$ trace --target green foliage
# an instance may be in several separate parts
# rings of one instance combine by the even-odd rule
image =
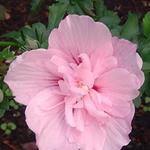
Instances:
[[[115,13],[109,13],[105,16],[101,17],[100,21],[106,24],[110,29],[114,28],[120,23],[120,19],[118,15]]]
[[[52,6],[49,6],[49,10],[48,23],[48,28],[50,31],[55,27],[57,27],[59,23],[64,16],[67,8],[68,7],[68,3],[55,3],[57,4],[53,4]]]
[[[9,105],[11,107],[16,110],[20,109],[19,108],[19,106],[14,100],[10,100]]]
[[[147,13],[146,13],[145,17],[143,19],[143,26],[144,34],[146,37],[150,37],[150,12],[149,12]]]
[[[31,14],[33,15],[37,15],[41,7],[43,0],[32,0],[31,3]]]
[[[2,90],[0,88],[0,103],[3,101],[4,95]]]
[[[144,111],[149,112],[150,112],[150,97],[146,97],[145,99],[145,103],[146,105],[144,107]]]
[[[15,102],[14,103],[12,102],[13,100],[12,94],[10,90],[7,85],[3,82],[3,78],[1,76],[0,78],[0,90],[2,91],[3,95],[3,99],[4,100],[0,101],[0,118],[4,116],[5,112],[11,108],[15,110],[19,109],[19,105]]]
[[[121,37],[125,38],[129,40],[137,40],[137,37],[139,33],[139,20],[137,15],[135,14],[133,14],[129,13],[128,18],[128,20],[126,22],[123,26],[121,33]]]
[[[63,3],[67,5],[67,7],[65,11],[65,13],[70,14],[74,14],[85,15],[85,14],[90,16],[93,17],[95,16],[95,13],[93,11],[94,7],[93,9],[93,1],[91,0],[83,0],[85,1],[77,0],[57,0],[58,3],[61,4]]]
[[[95,17],[95,13],[91,10],[93,10],[93,2],[90,0],[86,0],[82,1],[80,0],[76,0],[74,1],[77,6],[82,10],[83,14],[85,14],[92,17]]]
[[[40,23],[36,23],[31,26],[28,25],[20,29],[19,31],[14,31],[3,35],[1,36],[7,38],[11,38],[19,45],[19,49],[24,51],[27,50],[35,49],[40,48],[47,48],[48,44],[48,40],[49,30],[47,30],[46,26],[44,24]]]
[[[13,51],[10,51],[10,46],[5,48],[0,52],[0,59],[1,61],[5,60],[14,59],[15,56]]]
[[[141,97],[139,96],[134,100],[134,104],[136,108],[139,108],[141,105]]]
[[[0,128],[6,135],[10,135],[12,132],[12,131],[16,130],[16,124],[12,122],[7,122],[9,123],[4,123],[0,124]]]
[[[100,18],[104,16],[105,12],[106,10],[107,12],[107,9],[105,5],[104,6],[104,1],[100,0],[94,0],[93,3],[95,9],[96,19],[96,20],[100,20]]]
[[[0,104],[0,117],[4,117],[3,116],[5,113],[9,108],[9,100],[5,98],[4,98],[2,102]]]

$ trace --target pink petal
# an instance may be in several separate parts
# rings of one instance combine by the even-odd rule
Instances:
[[[107,113],[106,113],[102,110],[101,109],[97,109],[96,105],[93,103],[92,97],[91,97],[88,95],[87,94],[84,98],[84,104],[85,108],[89,114],[91,116],[97,119],[97,121],[98,119],[100,123],[101,121],[102,125],[104,121],[109,117]]]
[[[117,67],[117,59],[113,56],[108,57],[104,58],[105,57],[101,58],[96,58],[97,56],[96,57],[92,55],[94,58],[91,57],[91,61],[93,68],[92,66],[93,73],[95,78],[100,77],[98,76],[112,69]]]
[[[129,112],[128,116],[123,119],[115,118],[110,119],[110,121],[108,121],[108,123],[105,128],[106,134],[107,134],[105,144],[103,150],[119,150],[124,146],[128,144],[129,144],[130,141],[129,136],[128,136],[131,131],[132,127],[131,129],[131,123],[135,110],[134,111],[134,106],[132,103],[132,108],[130,110],[130,114]],[[116,137],[118,138],[115,138]]]
[[[74,137],[78,143],[80,149],[83,150],[103,150],[104,145],[106,137],[107,137],[105,130],[102,126],[100,126],[98,122],[95,120],[89,117],[88,118],[86,124],[86,125],[83,132],[80,132]]]
[[[100,122],[96,121],[97,120],[89,116],[86,117],[86,121],[83,132],[79,132],[75,134],[74,135],[74,140],[78,142],[78,145],[80,149],[87,150],[120,150],[123,146],[128,144],[130,142],[129,135],[130,131],[131,133],[131,123],[134,113],[134,106],[132,103],[132,106],[130,110],[130,113],[125,118],[121,119],[112,117],[108,118],[106,122],[104,124],[100,124]]]
[[[117,59],[118,63],[118,66],[126,69],[137,76],[139,80],[139,87],[143,84],[144,80],[144,76],[142,71],[140,70],[142,65],[142,60],[140,59],[139,61],[139,56],[137,60],[136,48],[137,50],[137,45],[132,43],[127,40],[121,39],[116,38],[118,37],[113,37],[113,41],[112,39],[114,51],[114,55]],[[139,67],[140,65],[140,69]]]
[[[112,38],[111,34],[108,28],[102,23],[98,22],[94,22],[90,17],[86,16],[69,15],[62,21],[61,22],[58,29],[54,29],[51,33],[49,39],[49,49],[53,48],[57,49],[61,51],[74,60],[74,62],[79,63],[79,61],[78,57],[81,53],[85,53],[90,54],[94,52],[98,53],[100,57],[104,57],[112,54],[113,50],[112,45],[112,41],[111,43]]]
[[[139,69],[142,69],[143,63],[142,59],[138,53],[136,53],[137,62]]]
[[[94,80],[92,72],[88,70],[81,68],[80,68],[75,72],[75,76],[74,74],[76,80],[79,81],[83,81],[83,84],[89,87],[89,88],[93,88],[92,87],[94,83]]]
[[[57,88],[58,83],[57,82],[59,78],[57,73],[55,65],[50,62],[50,58],[49,51],[47,51],[43,49],[38,49],[40,50],[34,50],[27,52],[24,53],[16,58],[16,60],[11,64],[6,76],[5,77],[5,82],[8,84],[12,91],[14,96],[17,97],[14,99],[19,102],[26,105],[36,94],[45,88],[50,87],[51,89],[53,88]]]
[[[85,124],[85,120],[86,116],[84,115],[86,115],[84,109],[75,109],[74,113],[74,117],[76,124],[76,128],[80,131],[84,131]]]
[[[79,67],[83,69],[91,70],[91,63],[89,58],[87,54],[80,54],[79,57],[81,59],[81,63],[80,63]]]
[[[74,118],[73,113],[73,104],[75,103],[76,99],[77,98],[65,98],[65,115],[66,121],[71,127],[75,127],[75,125],[76,127]]]
[[[138,96],[139,93],[138,90],[137,78],[132,74],[126,70],[125,69],[117,68],[115,69],[113,69],[103,74],[95,81],[95,85],[100,93],[102,93],[106,96],[110,96],[110,99],[116,99],[116,103],[118,99],[122,100],[127,101],[131,100]],[[114,102],[115,104],[115,101]]]
[[[56,65],[59,66],[63,66],[61,65],[68,66],[68,64],[66,60],[56,55],[54,55],[53,57],[52,55],[51,62],[52,62]]]
[[[113,101],[110,95],[110,97],[105,96],[105,94],[96,92],[97,91],[92,90],[90,93],[91,99],[91,101],[93,101],[96,107],[96,109],[97,109],[101,110],[105,112],[111,116],[120,117],[125,117],[129,115],[131,107],[131,102],[120,102],[122,101],[117,102],[115,101],[116,99]]]
[[[29,127],[36,133],[37,143],[38,146],[40,150],[47,150],[62,149],[62,146],[64,150],[77,150],[76,146],[68,141],[66,134],[68,132],[69,128],[66,123],[65,119],[64,108],[64,97],[56,94],[57,93],[52,93],[50,89],[45,89],[35,96],[30,102],[27,107],[26,112],[26,120]]]

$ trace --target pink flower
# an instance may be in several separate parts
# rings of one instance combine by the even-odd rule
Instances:
[[[48,50],[42,49],[34,50],[26,52],[20,56],[12,63],[8,72],[5,78],[5,82],[9,85],[17,101],[23,104],[27,105],[26,114],[26,120],[28,125],[36,134],[37,144],[40,150],[118,150],[123,146],[128,144],[130,140],[128,136],[131,130],[131,123],[134,113],[134,106],[132,100],[139,95],[139,89],[143,83],[144,77],[141,69],[142,65],[142,61],[140,57],[136,52],[136,45],[126,40],[117,38],[112,36],[108,28],[102,23],[93,21],[90,17],[86,16],[69,15],[60,23],[59,28],[52,31],[49,38],[49,45]]]

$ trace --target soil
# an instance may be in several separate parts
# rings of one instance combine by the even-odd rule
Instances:
[[[25,108],[24,106],[20,106],[19,110],[12,110],[12,109],[7,112],[3,118],[0,118],[0,122],[10,122],[10,121],[15,123],[17,127],[18,128],[9,135],[9,136],[4,134],[4,133],[1,129],[0,132],[0,150],[36,150],[34,133],[28,128],[25,122],[25,118],[24,114]],[[31,24],[34,22],[42,21],[41,22],[45,23],[47,22],[48,10],[48,5],[49,5],[54,1],[50,0],[45,0],[43,4],[40,12],[38,16],[34,16],[34,17],[30,15],[30,0],[0,0],[0,4],[4,5],[6,7],[8,15],[9,15],[6,20],[2,21],[0,21],[0,35],[10,31],[16,30],[23,26],[27,24]],[[146,112],[144,112],[142,106],[141,108],[136,110],[136,112],[132,125],[133,125],[133,129],[130,135],[131,139],[131,143],[127,146],[121,149],[124,150],[150,150],[150,113]],[[126,21],[128,12],[134,12],[139,14],[142,16],[148,11],[150,10],[150,1],[148,0],[105,0],[105,3],[109,9],[116,11],[119,15],[121,17],[122,21]]]

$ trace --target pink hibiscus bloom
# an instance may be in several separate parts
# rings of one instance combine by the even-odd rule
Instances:
[[[26,120],[28,125],[36,134],[37,144],[40,150],[120,150],[122,146],[127,145],[130,141],[128,135],[131,130],[131,123],[134,113],[133,99],[139,95],[139,89],[143,83],[144,79],[143,72],[141,71],[142,61],[140,57],[136,52],[137,46],[134,44],[126,40],[117,38],[112,36],[108,28],[102,23],[93,21],[90,17],[86,16],[69,15],[60,23],[59,28],[52,31],[49,38],[49,45],[48,50],[43,49],[39,49],[26,52],[20,56],[11,64],[8,72],[5,78],[5,82],[9,85],[17,101],[23,104],[27,105],[26,112]]]

